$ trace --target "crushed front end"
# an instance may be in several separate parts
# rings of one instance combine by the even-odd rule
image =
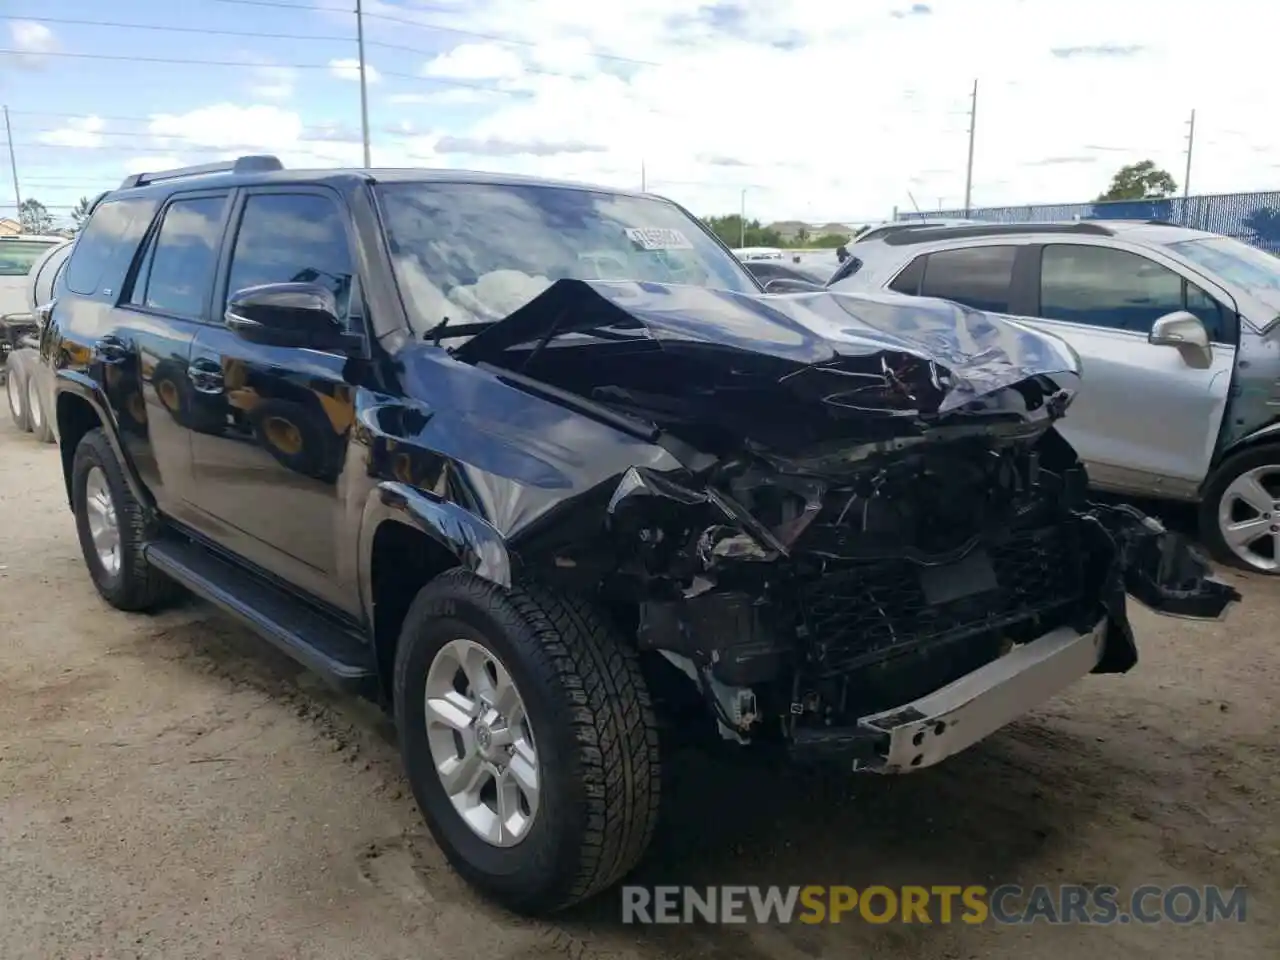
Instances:
[[[845,761],[862,771],[901,772],[929,766],[983,738],[1087,673],[1127,672],[1138,658],[1124,603],[1129,592],[1163,613],[1217,618],[1238,594],[1208,577],[1205,565],[1178,536],[1138,513],[1088,502],[1084,472],[1055,431],[1033,441],[999,446],[976,439],[874,462],[831,483],[746,469],[722,488],[689,489],[637,470],[628,475],[612,505],[618,533],[643,547],[634,559],[648,576],[650,595],[640,602],[638,643],[667,659],[699,687],[724,737],[739,740],[782,739],[797,761]],[[723,522],[698,527],[696,516],[715,512]]]
[[[632,466],[604,497],[582,497],[574,537],[557,537],[555,567],[584,571],[584,582],[599,583],[615,610],[633,610],[638,647],[686,679],[725,739],[784,743],[797,761],[838,760],[863,771],[902,772],[932,765],[977,741],[1088,673],[1125,672],[1138,660],[1125,602],[1129,593],[1161,613],[1218,618],[1239,594],[1216,580],[1186,542],[1135,510],[1091,503],[1084,468],[1052,424],[1066,414],[1078,382],[1077,358],[1061,340],[942,301],[824,294],[755,298],[650,285],[561,283],[459,351],[625,417],[687,468],[679,471]],[[593,546],[590,501],[603,511],[606,546]],[[575,337],[543,349],[564,332]]]

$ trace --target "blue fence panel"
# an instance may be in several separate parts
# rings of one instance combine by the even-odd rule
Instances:
[[[1121,201],[1068,204],[1042,204],[980,208],[922,213],[899,213],[900,221],[922,218],[967,218],[991,222],[1012,223],[1089,219],[1159,220],[1234,237],[1257,246],[1273,254],[1280,255],[1280,192],[1256,192],[1136,201]]]

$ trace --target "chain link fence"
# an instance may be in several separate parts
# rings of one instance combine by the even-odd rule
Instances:
[[[1069,204],[1040,204],[917,213],[898,213],[898,220],[949,218],[966,218],[999,223],[1014,223],[1084,219],[1157,220],[1208,231],[1240,239],[1280,256],[1280,191],[1197,196],[1135,201],[1096,202]]]

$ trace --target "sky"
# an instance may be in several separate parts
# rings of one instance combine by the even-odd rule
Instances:
[[[1192,194],[1280,188],[1280,86],[1273,77],[1280,7],[1254,0],[683,0],[365,0],[366,71],[372,165],[459,168],[532,174],[660,193],[703,215],[745,212],[749,218],[859,223],[891,218],[894,208],[932,210],[963,206],[973,86],[978,81],[972,206],[1089,201],[1123,164],[1151,158],[1183,184],[1190,114],[1195,111]],[[21,194],[64,216],[79,197],[111,188],[130,172],[201,163],[246,153],[273,153],[291,168],[362,165],[355,0],[5,0],[0,5],[0,101],[8,106]],[[0,216],[13,216],[15,199],[8,176],[0,175]]]

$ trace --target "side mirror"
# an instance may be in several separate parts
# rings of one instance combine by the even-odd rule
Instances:
[[[769,294],[786,293],[823,292],[825,288],[820,284],[794,278],[775,278],[768,281],[764,287],[764,291]]]
[[[1175,311],[1158,318],[1154,323],[1147,341],[1152,345],[1177,347],[1187,365],[1200,369],[1208,367],[1212,361],[1212,349],[1207,332],[1201,320],[1187,311]]]
[[[836,256],[839,263],[844,263],[849,256],[849,255],[846,245],[840,245],[836,250]]]
[[[333,351],[346,351],[359,344],[360,338],[347,333],[339,319],[336,299],[329,289],[319,284],[306,282],[289,282],[258,285],[238,290],[229,298],[224,317],[226,325],[242,339],[263,345]]]

